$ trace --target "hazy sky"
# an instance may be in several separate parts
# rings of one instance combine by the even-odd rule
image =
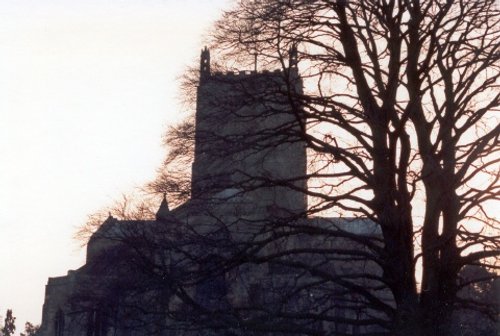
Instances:
[[[85,222],[87,215],[109,204],[121,194],[153,178],[164,154],[161,144],[161,136],[167,125],[182,117],[178,96],[179,77],[187,66],[197,62],[204,34],[230,0],[1,0],[0,5],[0,305],[0,316],[4,316],[7,308],[12,308],[17,319],[18,332],[23,330],[25,320],[40,324],[45,285],[48,277],[65,275],[68,269],[76,269],[83,264],[85,252],[72,237],[78,227]]]

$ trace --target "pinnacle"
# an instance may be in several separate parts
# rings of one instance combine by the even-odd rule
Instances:
[[[167,220],[170,216],[170,211],[166,197],[166,195],[165,193],[159,208],[156,214],[156,218],[158,221]]]

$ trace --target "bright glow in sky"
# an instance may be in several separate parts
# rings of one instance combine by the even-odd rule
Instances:
[[[231,0],[4,0],[0,4],[0,179],[0,316],[4,316],[7,308],[11,308],[17,318],[17,331],[23,331],[25,320],[40,324],[45,285],[48,277],[65,275],[68,269],[76,269],[84,263],[84,251],[72,237],[78,227],[84,223],[87,215],[109,204],[121,194],[153,178],[164,154],[160,138],[167,125],[183,117],[178,97],[179,77],[185,68],[198,60],[204,34]]]

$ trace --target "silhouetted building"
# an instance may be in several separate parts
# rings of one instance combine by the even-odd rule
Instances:
[[[354,305],[355,300],[345,289],[326,284],[305,290],[311,278],[304,278],[278,252],[288,249],[329,248],[354,248],[352,241],[327,236],[321,241],[312,239],[306,234],[293,234],[294,228],[307,226],[325,232],[342,231],[367,237],[376,236],[379,232],[373,223],[364,219],[313,218],[307,217],[307,154],[303,137],[305,121],[299,101],[294,98],[302,93],[302,81],[298,74],[296,48],[291,48],[289,65],[284,70],[256,72],[214,73],[210,71],[210,53],[206,48],[201,52],[200,80],[197,92],[195,155],[192,170],[192,200],[170,211],[166,199],[162,201],[155,220],[135,221],[121,221],[110,216],[90,240],[87,247],[87,260],[84,266],[61,277],[48,278],[40,336],[167,335],[211,335],[230,335],[231,325],[255,319],[268,326],[273,312],[320,314],[322,309],[332,316],[332,323],[304,319],[301,326],[310,330],[327,330],[356,333],[342,319],[355,318],[347,307]],[[302,254],[296,259],[326,273],[337,274],[360,267],[377,269],[365,260],[351,260],[330,255]],[[259,248],[252,256],[277,254],[267,261],[236,264],[228,262],[241,252]],[[360,309],[358,319],[368,313]],[[271,335],[286,335],[286,331],[276,332]],[[235,313],[242,321],[235,322]],[[205,329],[196,329],[199,322]],[[325,299],[323,292],[328,292],[329,298]]]

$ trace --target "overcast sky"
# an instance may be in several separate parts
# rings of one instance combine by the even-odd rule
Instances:
[[[79,226],[85,222],[87,215],[109,204],[121,194],[153,178],[164,154],[160,138],[167,126],[183,116],[178,96],[179,78],[185,68],[198,60],[200,50],[204,43],[204,34],[231,0],[1,0],[0,6],[0,316],[5,316],[6,308],[11,308],[17,318],[18,332],[23,330],[25,320],[40,324],[45,285],[48,277],[62,276],[70,269],[76,269],[84,264],[85,252],[72,237]]]

